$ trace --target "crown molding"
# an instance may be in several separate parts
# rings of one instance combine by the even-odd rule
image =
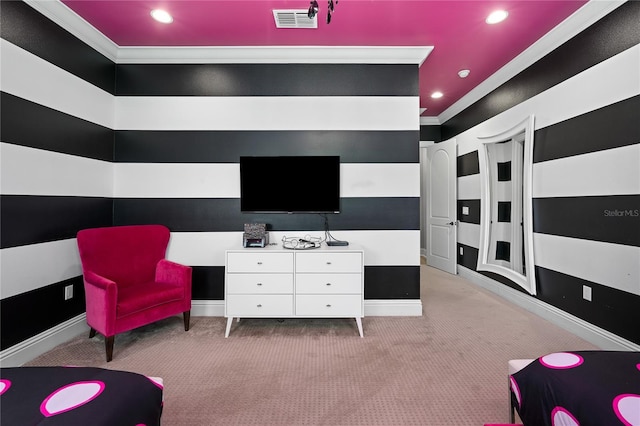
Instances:
[[[118,47],[116,63],[317,63],[360,64],[416,64],[420,66],[433,49],[433,46],[286,46],[280,47],[270,46],[204,47],[182,46],[172,47]]]
[[[422,125],[440,125],[441,123],[438,117],[434,116],[421,116],[419,121],[421,126]]]
[[[26,3],[40,13],[51,20],[58,25],[72,34],[109,59],[116,62],[118,52],[118,46],[65,5],[60,0],[22,0]]]
[[[554,50],[626,2],[628,0],[591,0],[537,41],[519,55],[473,89],[438,116],[440,122],[444,123],[464,110]]]

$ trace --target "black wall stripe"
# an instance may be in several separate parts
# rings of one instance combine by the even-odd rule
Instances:
[[[0,300],[0,350],[4,350],[85,312],[85,301],[82,277],[79,276],[11,297]],[[68,285],[73,285],[74,298],[64,301],[64,288]]]
[[[417,65],[411,64],[117,64],[116,94],[120,96],[418,96],[419,90]]]
[[[224,300],[225,266],[192,266],[192,300]]]
[[[471,270],[475,271],[477,266],[477,262],[479,250],[477,248],[469,246],[464,244],[458,243],[457,246],[457,264],[465,267]]]
[[[457,159],[457,177],[460,177],[472,175],[480,173],[479,168],[479,158],[477,150],[458,156]]]
[[[441,125],[420,125],[420,141],[429,141],[440,142],[442,141],[441,134]]]
[[[485,121],[575,75],[635,45],[640,43],[640,32],[637,27],[640,20],[640,1],[628,1],[606,16],[507,82],[443,124],[442,129],[442,136],[444,140],[451,138],[476,125]]]
[[[640,296],[629,293],[540,267],[536,267],[536,274],[539,285],[538,290],[538,298],[590,323],[609,331],[634,343],[640,344],[640,309]],[[583,284],[592,288],[592,302],[583,299]]]
[[[476,224],[480,224],[480,213],[481,200],[477,199],[464,200],[460,199],[457,202],[457,218],[462,222]],[[463,214],[463,207],[468,207],[469,211],[467,215]]]
[[[420,266],[366,266],[364,275],[365,283],[365,291],[364,300],[379,299],[420,299]]]
[[[280,155],[340,155],[342,163],[419,163],[418,131],[115,131],[115,162],[167,163],[173,162],[188,163],[239,163],[239,156]]]
[[[549,198],[539,198],[533,199],[533,232],[563,236],[640,247],[640,195],[621,195],[619,196],[563,197]]]
[[[4,92],[0,92],[0,102],[2,106],[0,110],[0,121],[2,125],[2,141],[18,145],[101,160],[112,161],[114,148],[113,130],[12,95]]]
[[[110,226],[112,222],[112,202],[111,198],[93,197],[46,196],[12,195],[1,195],[0,200],[0,244],[2,249],[11,247],[75,238],[78,231],[85,228],[104,226]]]
[[[534,131],[534,144],[533,163],[578,155],[640,143],[640,121],[638,120],[640,108],[640,96],[635,96],[630,98],[550,126]]]
[[[191,198],[179,199],[161,199],[155,198],[141,199],[119,198],[114,200],[114,225],[124,225],[154,223],[164,224],[175,232],[242,232],[245,223],[266,223],[271,230],[284,231],[293,230],[324,231],[324,218],[318,214],[262,214],[240,213],[240,198],[196,199]],[[394,198],[341,198],[341,214],[328,214],[330,230],[419,230],[419,198],[392,197]]]
[[[418,266],[365,266],[365,299],[420,299],[419,278],[420,270]],[[224,266],[194,266],[192,277],[192,300],[224,300],[224,289],[225,271]]]
[[[110,93],[114,95],[115,81],[115,64],[110,60],[50,20],[22,1],[4,1],[0,1],[0,34],[2,38]]]
[[[462,266],[503,284],[522,293],[527,293],[521,287],[510,280],[500,275],[490,272],[477,270],[477,264],[479,253],[479,249],[463,244],[457,243],[457,264]],[[462,248],[463,252],[464,253],[460,254],[460,249]]]

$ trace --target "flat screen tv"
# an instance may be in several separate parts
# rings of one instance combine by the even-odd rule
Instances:
[[[270,213],[340,213],[340,156],[335,156],[240,156],[241,212]]]

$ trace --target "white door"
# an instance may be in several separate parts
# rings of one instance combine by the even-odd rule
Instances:
[[[426,256],[427,264],[452,274],[457,274],[457,259],[456,255],[457,225],[456,205],[457,201],[456,188],[456,166],[457,162],[456,153],[456,142],[454,138],[449,140],[427,147],[427,174],[426,179],[427,191],[426,214],[427,239]]]

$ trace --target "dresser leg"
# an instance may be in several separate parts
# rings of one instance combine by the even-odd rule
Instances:
[[[225,334],[225,338],[227,338],[229,335],[231,326],[233,321],[233,317],[228,317],[227,320],[226,330]]]
[[[359,332],[361,338],[363,338],[363,331],[362,322],[360,317],[355,317],[355,318]]]

